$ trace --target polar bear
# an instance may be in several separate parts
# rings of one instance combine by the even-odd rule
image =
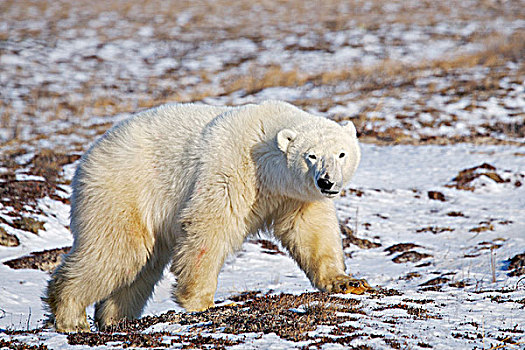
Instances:
[[[71,230],[74,237],[74,246],[51,277],[44,300],[52,313],[56,329],[64,332],[89,330],[85,309],[95,302],[95,320],[100,329],[125,318],[130,319],[139,317],[166,265],[171,262],[171,271],[177,278],[174,299],[188,311],[201,311],[213,306],[219,272],[227,256],[239,249],[246,237],[263,229],[270,229],[306,274],[314,286],[323,291],[361,294],[370,287],[366,282],[346,275],[339,227],[332,199],[346,186],[358,166],[360,153],[354,125],[350,121],[345,125],[307,113],[285,102],[269,101],[260,104],[235,107],[221,107],[193,104],[168,104],[138,114],[112,128],[88,150],[81,159],[72,182],[71,213]]]

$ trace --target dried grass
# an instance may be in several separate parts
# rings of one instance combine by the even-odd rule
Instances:
[[[261,69],[253,66],[248,75],[237,77],[227,83],[223,94],[229,94],[235,91],[242,90],[247,94],[253,94],[270,87],[284,87],[299,86],[303,84],[307,81],[307,76],[295,70],[285,71],[279,66],[264,67]]]
[[[364,5],[359,1],[328,0],[320,4],[315,2],[271,0],[260,2],[252,0],[214,0],[165,2],[160,0],[71,2],[66,0],[49,1],[7,0],[2,3],[1,20],[11,24],[17,21],[42,20],[49,24],[38,29],[20,28],[0,33],[9,39],[14,32],[18,36],[45,40],[63,35],[63,28],[56,25],[63,19],[76,19],[67,29],[84,30],[90,22],[112,13],[116,15],[115,22],[125,17],[128,28],[120,33],[109,34],[100,28],[96,28],[99,41],[103,43],[121,38],[132,39],[134,34],[145,25],[154,26],[155,38],[166,40],[181,39],[170,31],[182,14],[191,16],[189,21],[181,26],[182,39],[217,44],[227,39],[248,38],[255,42],[271,39],[281,40],[288,35],[300,36],[315,33],[319,38],[312,49],[330,51],[329,45],[322,35],[335,31],[359,28],[374,30],[386,23],[396,23],[409,26],[420,24],[428,26],[439,22],[438,18],[482,21],[493,16],[515,20],[524,16],[522,8],[515,3],[505,3],[504,11],[490,1],[480,1],[474,10],[460,3],[442,4],[438,2],[389,2],[374,0]],[[298,87],[308,84],[334,90],[334,97],[357,91],[361,100],[380,90],[383,96],[394,95],[406,87],[412,86],[417,79],[428,74],[453,74],[456,70],[478,66],[487,67],[494,71],[489,78],[461,83],[457,93],[490,95],[503,72],[497,73],[498,69],[509,62],[516,62],[520,65],[515,80],[519,81],[525,74],[525,68],[521,58],[525,56],[525,32],[521,30],[508,37],[501,34],[479,32],[466,39],[472,43],[480,43],[486,48],[482,51],[438,60],[409,64],[386,59],[373,66],[349,66],[345,69],[327,70],[317,73],[307,73],[295,68],[284,69],[278,65],[261,66],[252,58],[241,58],[240,63],[228,62],[220,74],[224,76],[218,89],[212,75],[217,73],[204,70],[190,73],[201,78],[198,83],[173,90],[167,88],[169,80],[176,80],[187,73],[175,71],[162,76],[148,78],[146,91],[128,92],[117,86],[103,87],[93,78],[76,91],[76,100],[67,94],[58,94],[44,86],[29,87],[30,93],[23,97],[25,105],[23,110],[15,110],[0,100],[0,127],[12,130],[6,138],[17,139],[31,119],[44,122],[62,120],[74,122],[96,116],[104,116],[130,112],[168,102],[186,102],[227,95],[240,91],[247,96],[272,87]],[[380,135],[375,133],[363,136],[375,142],[413,142],[402,129],[391,129]],[[326,98],[307,98],[293,102],[301,107],[327,112],[335,101]],[[381,110],[382,106],[380,102],[366,107],[355,120],[358,127],[372,120],[368,112]],[[240,75],[238,65],[252,62],[247,74]],[[428,93],[446,94],[430,84],[427,88]],[[299,47],[288,50],[311,49]]]

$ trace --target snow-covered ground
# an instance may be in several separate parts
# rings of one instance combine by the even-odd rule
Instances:
[[[125,6],[99,1],[77,4],[66,1],[22,1],[6,3],[0,17],[0,80],[1,114],[0,142],[14,138],[29,140],[57,129],[75,128],[94,117],[134,111],[167,101],[203,100],[209,103],[237,104],[272,98],[294,101],[312,110],[330,115],[363,116],[368,120],[360,126],[364,131],[382,133],[387,129],[403,129],[396,137],[466,136],[476,134],[498,137],[505,125],[520,123],[519,112],[525,108],[521,54],[525,37],[525,19],[520,1],[509,1],[496,5],[481,1],[455,1],[446,5],[413,0],[392,3],[384,1],[331,1],[319,7],[310,2],[270,2],[259,5],[252,1],[240,1],[234,4],[227,1],[177,4],[151,1]]]
[[[525,346],[525,74],[525,15],[521,1],[455,1],[447,2],[397,1],[326,1],[324,5],[300,1],[176,1],[67,1],[19,0],[0,3],[0,349],[40,345],[58,349],[77,347],[117,348],[123,346],[161,347],[298,348],[520,349]],[[147,306],[142,326],[117,332],[72,337],[42,328],[46,313],[40,300],[50,273],[40,270],[56,265],[57,254],[49,250],[71,246],[68,197],[76,160],[96,137],[131,113],[160,103],[192,101],[235,105],[269,99],[283,99],[307,110],[336,120],[353,119],[362,140],[362,162],[350,187],[336,203],[343,230],[348,271],[377,287],[377,292],[363,295],[319,296],[290,257],[277,246],[257,238],[247,241],[239,253],[228,259],[220,275],[216,299],[222,306],[236,300],[240,307],[227,306],[203,315],[187,315],[170,299],[173,277],[167,272]],[[259,318],[267,331],[249,331],[228,313],[250,316],[264,300],[274,302]],[[283,330],[288,323],[300,336],[296,339]],[[312,318],[318,322],[300,331]],[[246,298],[238,294],[259,291]],[[212,342],[207,336],[229,343]]]
[[[397,146],[391,147],[363,145],[363,161],[346,196],[336,200],[340,219],[357,232],[357,237],[381,244],[378,248],[362,249],[353,245],[347,248],[347,266],[356,276],[367,279],[372,285],[397,290],[400,294],[372,300],[368,295],[345,297],[359,300],[366,314],[349,324],[365,332],[393,336],[409,347],[422,343],[443,349],[479,346],[510,337],[515,340],[521,337],[523,332],[525,287],[519,276],[508,277],[508,259],[522,252],[525,245],[525,186],[516,187],[516,181],[525,181],[525,147],[495,146],[475,146],[461,144],[449,146]],[[242,292],[258,290],[264,292],[297,294],[314,291],[304,274],[288,256],[267,254],[258,243],[246,243],[240,253],[228,260],[221,273],[216,298],[222,300]],[[45,314],[39,299],[49,275],[45,272],[25,269],[15,270],[0,264],[0,273],[3,282],[0,291],[1,308],[0,327],[8,330],[40,327]],[[39,202],[46,228],[35,235],[2,225],[10,232],[21,237],[21,246],[14,248],[0,248],[1,260],[5,261],[34,251],[70,245],[71,237],[67,229],[68,206],[48,198]],[[496,168],[495,172],[511,182],[497,183],[485,175],[473,181],[474,191],[446,187],[460,171],[487,162]],[[181,311],[170,298],[172,276],[167,273],[145,310],[145,315],[156,315],[171,310]],[[407,250],[429,255],[420,261],[396,263],[391,260],[403,252],[390,254],[384,249],[400,243],[409,243],[417,245]],[[49,331],[32,335],[3,335],[3,339],[20,339],[52,346],[56,339]],[[421,299],[424,303],[426,318],[416,318],[392,306],[402,303],[418,307]],[[242,346],[255,347],[269,341],[277,347],[297,347],[293,342],[281,342],[273,336],[269,335],[257,340],[249,341]],[[428,191],[442,192],[446,201],[429,199]],[[436,290],[420,285],[439,277]],[[176,330],[177,325],[166,325],[164,330]],[[380,340],[364,344],[381,346]],[[397,320],[395,328],[387,322],[393,319]],[[363,343],[358,337],[351,345]],[[493,254],[494,268],[490,265]]]

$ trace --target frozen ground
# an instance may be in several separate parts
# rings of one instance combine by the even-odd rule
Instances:
[[[525,13],[522,1],[464,1],[438,2],[412,1],[325,1],[323,5],[298,1],[257,3],[253,1],[168,2],[146,1],[81,1],[0,1],[0,273],[0,348],[136,347],[301,348],[519,349],[525,346],[525,59]],[[318,294],[284,250],[264,236],[246,242],[241,252],[228,260],[221,273],[216,299],[220,306],[235,300],[238,306],[224,306],[203,314],[186,314],[170,300],[171,276],[166,274],[146,309],[145,318],[109,332],[66,336],[42,328],[45,315],[40,299],[50,271],[72,241],[68,228],[70,181],[77,159],[95,138],[131,112],[166,102],[199,101],[214,104],[241,104],[270,98],[282,99],[335,120],[353,119],[363,143],[363,161],[349,189],[337,201],[347,265],[352,273],[378,287],[376,292],[359,296]]]
[[[352,332],[361,334],[346,345],[366,344],[373,348],[386,346],[385,339],[395,340],[404,347],[417,348],[419,343],[445,349],[495,344],[502,340],[516,342],[523,337],[525,291],[519,276],[509,277],[508,259],[522,252],[525,245],[525,191],[523,186],[517,187],[516,182],[525,180],[523,155],[525,147],[503,146],[476,146],[460,144],[448,146],[385,146],[363,145],[363,162],[347,195],[337,201],[340,219],[357,232],[356,237],[381,245],[368,250],[350,243],[346,249],[348,266],[355,275],[367,279],[372,284],[398,293],[375,298],[369,296],[344,296],[358,301],[361,313],[344,323],[357,329]],[[217,299],[222,300],[246,291],[259,291],[272,294],[287,293],[297,294],[314,291],[304,275],[289,257],[264,248],[258,242],[246,243],[241,253],[229,260],[221,272]],[[24,269],[14,270],[0,264],[0,273],[5,281],[0,290],[2,305],[1,327],[7,330],[41,327],[44,314],[39,299],[48,276],[47,272]],[[47,198],[39,201],[44,227],[37,235],[3,225],[8,232],[20,238],[21,246],[1,249],[1,259],[5,261],[36,251],[70,245],[71,238],[67,228],[68,205]],[[499,183],[484,175],[472,181],[473,191],[446,187],[460,171],[484,163],[490,164],[505,182]],[[156,316],[169,310],[179,310],[170,299],[171,276],[167,275],[159,285],[145,313]],[[18,339],[34,343],[43,343],[51,347],[66,345],[65,335],[58,344],[57,337],[48,331],[31,334],[5,334],[2,339]],[[296,347],[306,343],[282,342],[272,334],[254,340],[250,335],[242,346],[255,347],[270,344],[280,347]],[[169,323],[158,323],[155,329],[181,334],[191,334],[196,330]],[[428,198],[429,190],[444,194],[444,201]],[[330,328],[316,331],[329,332]],[[412,244],[405,247],[398,244]]]
[[[152,1],[71,3],[67,1],[2,1],[0,33],[1,140],[30,140],[57,129],[76,128],[94,117],[134,111],[167,101],[195,101],[235,104],[276,97],[325,114],[357,118],[364,134],[406,142],[423,138],[484,136],[501,141],[501,132],[523,140],[523,129],[517,125],[525,104],[524,98],[522,53],[525,40],[525,18],[521,1],[456,1],[443,5],[439,2],[328,1],[321,7],[312,2],[269,2],[259,5],[251,1],[209,1],[194,5],[179,0],[175,3]]]

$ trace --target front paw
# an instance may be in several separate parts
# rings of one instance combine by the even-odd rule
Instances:
[[[347,275],[338,275],[332,282],[328,287],[327,291],[332,293],[357,294],[359,295],[364,293],[365,291],[373,289],[372,288],[365,279],[356,279],[351,277]]]

